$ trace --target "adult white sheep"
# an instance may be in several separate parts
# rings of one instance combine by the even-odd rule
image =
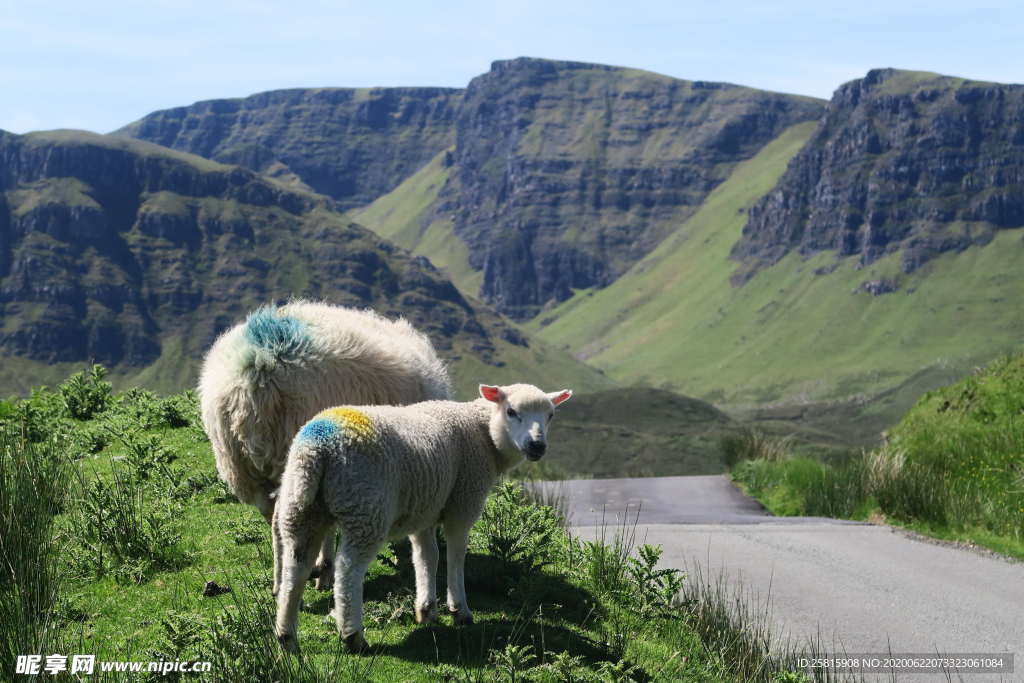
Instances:
[[[284,306],[260,308],[218,338],[205,358],[198,387],[203,423],[212,445],[219,474],[239,500],[255,505],[270,523],[274,507],[273,492],[278,488],[290,442],[301,425],[323,409],[343,403],[384,404],[401,405],[451,396],[447,372],[428,338],[403,319],[392,321],[370,311],[361,311],[317,302],[295,301]],[[325,535],[318,565],[317,587],[326,591],[332,578],[333,534]]]
[[[569,389],[547,394],[533,385],[518,384],[503,387],[480,385],[481,398],[471,402],[431,401],[404,407],[369,406],[332,408],[306,423],[291,445],[273,523],[275,538],[274,591],[277,596],[276,635],[286,649],[297,651],[296,620],[304,582],[323,534],[337,523],[342,533],[335,564],[335,615],[340,635],[350,650],[364,650],[362,599],[363,583],[368,566],[386,540],[408,536],[412,544],[416,584],[416,620],[422,623],[436,618],[437,525],[443,524],[447,546],[448,606],[458,624],[472,623],[472,614],[466,600],[463,569],[470,527],[481,515],[486,496],[500,475],[523,458],[536,461],[545,453],[547,427],[556,407],[571,396]]]

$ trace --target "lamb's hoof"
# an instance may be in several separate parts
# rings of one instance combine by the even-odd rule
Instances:
[[[297,640],[294,634],[287,633],[277,635],[277,640],[285,651],[294,654],[298,654],[298,647]]]
[[[358,631],[342,637],[342,639],[350,653],[356,654],[365,652],[369,649],[369,645],[365,639],[362,631]]]
[[[465,626],[472,625],[474,622],[472,613],[466,610],[452,612],[453,620],[456,625]]]
[[[415,615],[416,622],[421,624],[433,622],[437,620],[437,608],[435,603],[432,603],[428,606],[416,606]]]

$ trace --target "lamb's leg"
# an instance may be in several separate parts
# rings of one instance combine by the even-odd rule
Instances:
[[[473,623],[473,616],[467,602],[464,583],[464,565],[467,548],[469,531],[472,524],[459,519],[450,519],[445,521],[445,534],[447,545],[448,595],[448,609],[453,614],[455,623],[465,625]]]
[[[342,541],[335,559],[335,616],[340,636],[350,652],[361,652],[368,648],[363,632],[363,586],[366,573],[383,541],[365,545],[357,545],[347,542],[346,533],[342,533]]]
[[[412,547],[412,558],[415,572],[416,584],[416,600],[415,604],[416,620],[419,624],[434,621],[437,617],[437,606],[436,575],[439,553],[438,549],[436,528],[432,526],[430,528],[417,532],[409,536]]]
[[[279,538],[278,556],[280,560],[280,569],[274,572],[279,576],[275,633],[279,641],[285,649],[291,652],[298,652],[296,623],[304,586],[314,561],[323,529],[322,525],[318,528],[311,519],[298,519],[292,516],[286,521],[275,515],[275,526],[278,530]]]
[[[325,535],[316,562],[314,572],[316,576],[316,589],[320,591],[330,591],[333,585],[334,571],[334,565],[336,533],[336,529],[332,526],[329,531]]]
[[[271,526],[272,553],[273,561],[273,581],[272,594],[274,597],[278,596],[281,586],[281,579],[283,559],[281,552],[282,545],[281,538],[280,521],[275,514],[270,522]]]

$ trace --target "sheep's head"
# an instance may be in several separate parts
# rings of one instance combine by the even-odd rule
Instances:
[[[479,390],[482,397],[493,404],[490,422],[490,434],[497,448],[507,455],[522,454],[531,461],[538,461],[546,451],[548,425],[555,412],[555,408],[573,395],[571,389],[547,393],[532,385],[518,384],[500,387],[480,384]]]

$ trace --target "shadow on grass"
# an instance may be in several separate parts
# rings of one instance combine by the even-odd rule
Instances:
[[[372,656],[389,656],[418,663],[485,666],[491,649],[501,650],[507,645],[529,646],[541,661],[547,652],[567,652],[592,664],[609,660],[608,652],[586,635],[585,629],[597,619],[594,595],[559,576],[541,571],[528,572],[517,564],[479,553],[468,553],[466,560],[466,584],[469,601],[474,612],[475,624],[455,627],[445,605],[446,587],[443,545],[437,581],[439,600],[437,622],[427,625],[416,625],[411,608],[415,585],[409,543],[403,541],[394,545],[396,563],[376,563],[364,586],[364,607]],[[317,599],[303,608],[308,613],[328,615],[333,607],[333,593],[321,593]],[[399,642],[380,642],[379,635],[393,629],[409,630]],[[374,625],[369,615],[381,609],[392,614],[387,623]]]

